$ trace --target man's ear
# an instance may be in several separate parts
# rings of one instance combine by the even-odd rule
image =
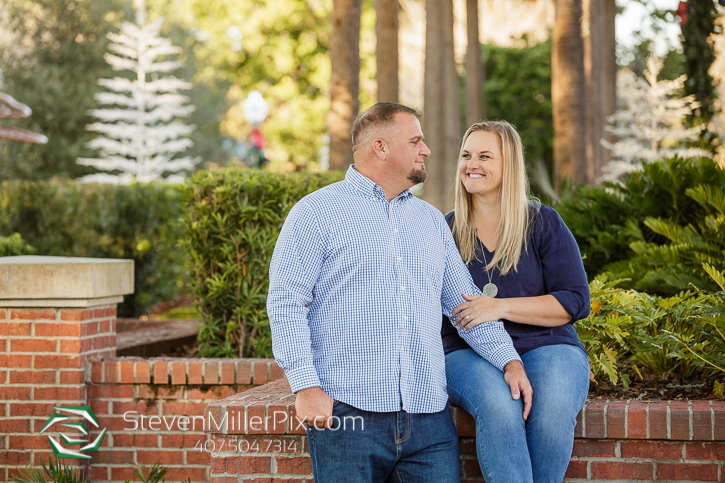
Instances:
[[[372,148],[374,153],[379,159],[384,161],[388,156],[390,152],[390,148],[384,140],[379,138],[375,138],[372,142]]]

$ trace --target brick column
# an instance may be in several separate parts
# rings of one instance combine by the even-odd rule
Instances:
[[[54,411],[53,407],[89,404],[85,378],[87,361],[116,356],[116,305],[123,300],[123,295],[133,293],[133,261],[37,256],[0,257],[0,480],[5,481],[20,467],[27,464],[39,464],[40,455],[47,462],[51,448],[46,434],[57,436],[57,432],[37,434]]]
[[[207,405],[205,409],[205,420],[209,422],[206,431],[212,435],[205,449],[211,453],[211,483],[268,483],[312,483],[313,479],[305,428],[296,417],[294,406],[295,398],[286,379],[281,379]]]

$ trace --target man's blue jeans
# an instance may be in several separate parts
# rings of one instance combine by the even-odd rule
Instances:
[[[476,444],[480,467],[487,483],[562,482],[571,457],[577,414],[585,403],[589,386],[589,364],[587,354],[581,349],[572,345],[560,344],[537,348],[522,355],[522,360],[534,391],[532,409],[527,421],[523,420],[523,399],[514,400],[501,372],[470,349],[459,350],[446,355],[446,369],[450,401],[470,413],[476,421]]]
[[[411,414],[404,411],[384,413],[363,411],[341,402],[335,401],[333,409],[333,420],[331,429],[317,429],[308,425],[307,431],[309,447],[315,483],[393,483],[444,483],[460,481],[460,468],[458,438],[448,406],[440,413],[426,414]]]

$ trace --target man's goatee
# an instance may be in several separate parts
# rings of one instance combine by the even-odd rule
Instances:
[[[407,177],[408,180],[416,184],[422,183],[426,181],[427,177],[427,173],[425,169],[419,170],[414,168]]]

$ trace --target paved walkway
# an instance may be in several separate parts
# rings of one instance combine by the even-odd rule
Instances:
[[[155,320],[143,321],[136,319],[118,319],[117,324],[117,331],[116,344],[117,350],[125,349],[138,346],[151,344],[194,336],[198,333],[199,329],[197,325],[198,320],[187,320],[183,319],[156,321]]]

